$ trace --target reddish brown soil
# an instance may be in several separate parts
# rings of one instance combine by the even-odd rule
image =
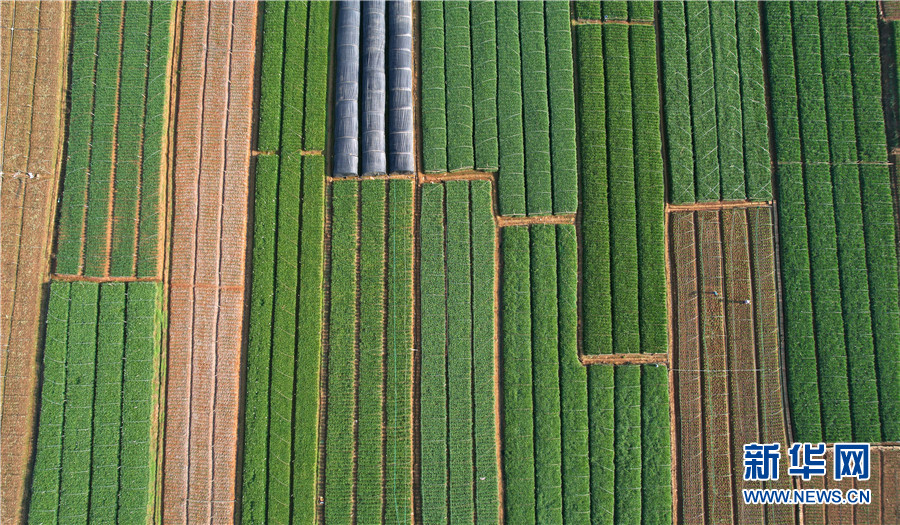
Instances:
[[[881,473],[880,482],[880,491],[881,523],[900,523],[900,483],[897,481],[900,480],[900,447],[894,447],[890,449],[885,448],[880,451],[880,469]],[[875,501],[873,497],[873,505]]]
[[[748,228],[745,209],[722,213],[722,233],[726,287],[726,319],[728,334],[729,397],[733,412],[740,415],[731,420],[732,436],[731,454],[733,465],[732,476],[738,496],[743,488],[762,488],[762,482],[744,482],[743,478],[743,444],[761,441],[758,411],[757,373],[753,296]],[[738,521],[745,523],[759,523],[763,521],[762,507],[758,505],[745,505],[738,503],[736,507]],[[751,304],[745,304],[744,300],[751,300]]]
[[[162,512],[164,522],[230,522],[234,520],[241,340],[244,306],[245,259],[250,148],[257,7],[253,2],[185,3],[176,134],[174,204],[170,297],[169,361]]]
[[[743,444],[757,441],[786,443],[779,361],[774,242],[770,208],[755,206],[745,209],[737,208],[688,210],[669,213],[672,267],[673,365],[675,408],[675,461],[680,467],[675,480],[677,513],[680,522],[755,523],[793,523],[795,510],[785,505],[780,508],[743,505],[740,497],[742,488],[760,488],[761,483],[743,482]],[[791,488],[785,465],[779,481],[769,486]]]
[[[60,158],[61,119],[64,102],[62,91],[65,72],[65,48],[67,44],[68,6],[61,3],[3,2],[0,8],[0,26],[2,58],[0,62],[0,105],[3,109],[2,165],[0,169],[0,221],[3,225],[0,252],[0,379],[0,426],[3,430],[0,447],[0,523],[21,522],[25,491],[25,475],[32,448],[32,431],[35,421],[37,351],[43,286],[48,277],[48,253]]]

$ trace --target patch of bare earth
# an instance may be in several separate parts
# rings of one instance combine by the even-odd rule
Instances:
[[[176,127],[168,355],[167,412],[164,447],[162,520],[166,522],[232,523],[235,516],[241,339],[243,323],[251,123],[256,49],[257,4],[244,1],[234,2],[184,2],[179,94]]]

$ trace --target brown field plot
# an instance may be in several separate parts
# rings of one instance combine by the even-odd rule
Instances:
[[[674,376],[675,456],[679,474],[676,483],[676,515],[679,522],[754,523],[763,522],[794,523],[793,507],[743,505],[740,500],[742,488],[762,488],[762,482],[743,482],[743,444],[781,442],[783,451],[787,438],[782,394],[772,209],[767,207],[672,212],[669,216],[673,340],[672,371]],[[791,488],[784,461],[783,475],[766,487]]]
[[[0,105],[2,109],[2,146],[0,150],[0,222],[2,229],[0,252],[0,410],[0,426],[3,430],[0,442],[0,523],[20,522],[27,466],[31,453],[35,411],[37,350],[43,285],[48,279],[48,253],[59,166],[61,121],[64,102],[62,90],[65,68],[69,4],[60,2],[3,2],[0,6]]]
[[[222,523],[234,520],[241,347],[244,306],[245,261],[250,147],[256,36],[257,4],[248,2],[187,2],[183,4],[183,28],[176,128],[168,357],[168,371],[162,521]]]
[[[845,492],[850,489],[871,490],[871,500],[870,504],[850,505],[803,505],[800,511],[803,525],[836,525],[840,524],[875,525],[900,523],[900,447],[895,446],[883,447],[874,445],[871,450],[870,463],[870,479],[865,481],[850,479],[844,479],[838,482],[833,480],[833,451],[830,445],[825,457],[827,471],[824,477],[815,477],[808,481],[799,483],[798,489],[841,489]]]

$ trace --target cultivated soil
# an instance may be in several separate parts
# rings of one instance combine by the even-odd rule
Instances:
[[[746,208],[706,209],[670,212],[669,220],[672,249],[672,285],[674,338],[673,365],[676,421],[675,448],[680,474],[676,479],[678,520],[687,523],[699,522],[758,523],[767,520],[780,523],[794,523],[795,509],[745,505],[740,500],[743,488],[762,488],[761,482],[743,482],[743,444],[753,442],[787,442],[780,377],[772,209],[756,206]],[[786,471],[771,487],[791,488]]]
[[[47,281],[51,222],[54,211],[61,150],[61,130],[69,6],[62,3],[4,2],[0,6],[0,102],[3,130],[0,166],[0,220],[3,225],[0,241],[0,356],[0,452],[0,524],[24,521],[22,513],[35,418],[36,374],[43,285]]]
[[[183,26],[176,124],[169,329],[168,372],[162,514],[163,522],[230,522],[234,520],[241,347],[243,320],[250,146],[258,6],[250,2],[183,3]]]

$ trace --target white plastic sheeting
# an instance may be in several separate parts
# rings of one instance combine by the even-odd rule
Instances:
[[[415,170],[412,93],[412,37],[411,2],[407,0],[343,0],[339,3],[336,42],[336,66],[334,120],[334,152],[333,175],[339,177],[393,173],[412,174]]]
[[[386,173],[385,133],[385,0],[367,0],[362,3],[363,67],[362,71],[361,116],[361,131],[362,145],[360,170],[362,175],[380,175]]]
[[[389,112],[389,137],[390,169],[392,173],[412,174],[415,170],[412,94],[412,35],[411,2],[407,0],[390,0],[388,4],[389,28],[390,36],[388,60],[390,97]]]
[[[343,0],[339,3],[336,42],[336,65],[334,121],[334,164],[333,171],[335,176],[354,176],[358,174],[359,136],[358,108],[359,83],[360,0]]]

